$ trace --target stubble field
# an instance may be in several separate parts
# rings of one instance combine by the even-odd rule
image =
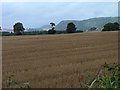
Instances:
[[[10,75],[14,75],[15,80],[17,81],[19,85],[22,85],[24,82],[29,81],[31,87],[36,88],[67,88],[71,87],[75,88],[84,87],[86,82],[94,77],[101,65],[103,65],[105,62],[110,63],[117,63],[118,57],[118,32],[90,32],[86,33],[69,34],[53,35],[46,35],[26,36],[3,36],[2,41],[2,51],[3,79],[2,85],[4,88],[8,86],[6,82],[8,78]]]

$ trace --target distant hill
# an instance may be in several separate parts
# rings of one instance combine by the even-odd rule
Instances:
[[[56,26],[56,30],[66,30],[67,24],[71,22],[73,22],[76,26],[78,31],[79,30],[86,31],[93,27],[96,27],[98,29],[96,30],[101,30],[106,23],[111,22],[118,22],[118,17],[100,17],[98,18],[93,18],[85,20],[80,21],[76,20],[66,20],[62,21],[57,25]]]
[[[42,31],[43,30],[48,30],[52,27],[49,25],[44,25],[40,27]]]
[[[0,32],[13,32],[13,29],[2,29]]]
[[[28,28],[27,31],[46,31],[50,29],[52,27],[49,25],[44,25],[39,28]]]
[[[92,18],[84,20],[64,20],[57,24],[55,28],[57,31],[65,31],[68,23],[73,22],[76,26],[78,31],[79,30],[83,31],[87,31],[91,28],[94,27],[98,28],[96,29],[100,31],[106,23],[111,22],[118,22],[118,17],[99,17],[97,18]],[[29,28],[25,30],[29,31],[47,31],[52,27],[49,25],[44,25],[38,28]],[[119,19],[120,21],[120,18]]]
[[[42,29],[40,28],[27,28],[26,30],[30,32],[35,31],[42,31]]]

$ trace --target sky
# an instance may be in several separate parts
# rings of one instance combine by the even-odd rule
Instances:
[[[24,27],[27,28],[38,28],[44,25],[49,25],[50,22],[53,22],[57,24],[61,21],[64,20],[82,20],[97,17],[113,17],[118,16],[118,3],[116,2],[3,2],[2,5],[2,28],[7,29],[12,29],[14,24],[17,22],[19,22],[23,23]]]
[[[3,2],[17,2],[15,1],[20,2],[119,2],[119,0],[0,0]]]

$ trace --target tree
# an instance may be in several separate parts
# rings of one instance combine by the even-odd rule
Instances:
[[[53,31],[55,28],[55,23],[52,22],[50,23]]]
[[[101,31],[114,31],[119,30],[119,26],[120,26],[117,22],[113,23],[109,23],[105,24],[103,30]]]
[[[92,27],[88,30],[93,31],[94,31],[98,28],[95,27]]]
[[[13,26],[14,30],[14,33],[16,33],[16,35],[22,35],[23,31],[24,33],[25,28],[24,28],[22,23],[18,22]]]
[[[55,34],[56,32],[56,30],[54,30],[50,29],[49,31],[48,29],[48,34]]]
[[[54,25],[56,24],[52,22],[50,23],[52,27],[56,26]]]
[[[120,25],[118,24],[120,23],[115,22],[114,25],[115,29],[114,27],[114,30],[119,30]]]
[[[51,22],[50,25],[51,23],[51,29],[48,30],[48,34],[55,34],[56,32],[55,27],[55,23]]]
[[[76,28],[74,23],[70,22],[72,23],[68,23],[66,31],[68,33],[75,33],[76,32]]]
[[[0,30],[2,30],[1,26],[0,25]]]

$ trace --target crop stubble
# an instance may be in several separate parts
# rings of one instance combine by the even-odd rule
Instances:
[[[26,36],[13,36],[3,37],[2,40],[2,55],[3,75],[3,81],[2,85],[3,87],[7,87],[6,82],[7,78],[11,75],[14,75],[16,80],[19,84],[21,84],[26,81],[30,82],[31,87],[36,88],[44,88],[51,87],[51,88],[55,87],[60,88],[69,87],[73,87],[77,88],[80,87],[84,87],[84,83],[85,83],[87,79],[90,79],[89,75],[92,76],[91,78],[95,76],[95,74],[101,65],[105,63],[105,62],[110,63],[117,63],[118,57],[118,32],[87,32],[89,33],[71,34],[51,35],[46,35]]]

